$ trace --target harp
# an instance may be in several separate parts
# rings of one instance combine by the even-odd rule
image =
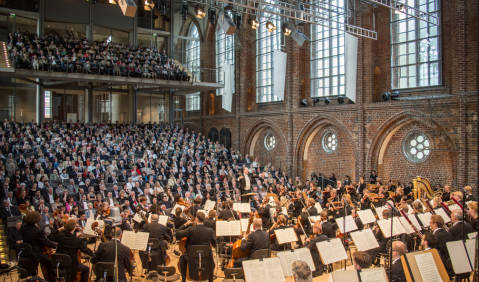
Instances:
[[[414,200],[421,199],[419,200],[426,199],[432,199],[437,196],[441,195],[443,191],[443,189],[437,190],[439,191],[434,191],[433,187],[428,179],[423,177],[417,176],[417,178],[413,180],[414,190],[413,188]]]

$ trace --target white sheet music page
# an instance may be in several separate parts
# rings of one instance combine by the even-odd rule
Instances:
[[[145,251],[147,247],[149,237],[149,233],[147,232],[137,232],[134,237],[134,242],[133,240],[131,249],[136,250]]]
[[[284,229],[286,233],[288,240],[288,242],[294,242],[298,241],[298,239],[296,233],[294,232],[294,228],[287,228],[285,229]]]
[[[406,218],[402,217],[399,218],[399,219],[403,227],[407,234],[411,234],[415,233],[414,229],[412,227],[408,222]]]
[[[432,216],[433,215],[429,212],[421,214],[418,214],[418,217],[422,223],[424,227],[429,227],[430,220]]]
[[[296,249],[295,252],[298,256],[298,260],[301,260],[306,262],[309,266],[312,272],[316,270],[313,259],[312,258],[310,250],[307,248],[299,248],[301,249]]]
[[[308,218],[311,224],[314,224],[313,221],[315,222],[317,221],[321,222],[321,216],[309,216]]]
[[[276,236],[276,238],[279,244],[283,244],[287,242],[288,242],[288,237],[285,230],[283,229],[276,229],[278,230],[274,230],[274,232]]]
[[[165,226],[167,225],[168,217],[169,216],[164,215],[160,215],[158,220],[159,224],[161,224]]]
[[[285,280],[285,276],[284,276],[282,271],[280,259],[276,257],[277,258],[267,258],[263,260],[264,263],[266,268],[269,282],[284,282]]]
[[[132,249],[134,238],[135,240],[135,232],[133,231],[124,231],[122,236],[121,243],[126,246]]]
[[[469,239],[476,239],[477,235],[478,232],[472,232],[474,233],[469,233],[468,236]]]
[[[350,232],[358,229],[358,228],[354,220],[351,215],[345,217],[346,220],[345,225],[346,231],[343,230],[344,226],[343,225],[344,217],[338,218],[336,220],[338,227],[343,234],[346,232]]]
[[[185,207],[184,205],[175,204],[175,205],[171,211],[172,214],[174,214],[177,208],[179,208],[183,211]]]
[[[415,255],[416,262],[418,266],[423,282],[441,282],[443,278],[441,278],[433,257],[432,253],[422,253],[424,254]]]
[[[258,260],[246,260],[242,262],[242,263],[244,271],[244,275],[246,280],[246,282],[267,282],[269,281],[264,267],[264,263],[263,263]]]
[[[378,215],[379,220],[382,220],[383,219],[382,212],[385,210],[387,210],[387,207],[385,206],[381,206],[383,207],[375,207],[376,214]]]
[[[471,265],[469,258],[468,253],[464,244],[462,240],[458,241],[451,241],[446,243],[447,248],[450,255],[450,259],[453,267],[453,269],[456,274],[460,274],[472,271],[471,266],[473,263]]]
[[[246,232],[247,230],[248,225],[249,221],[249,218],[242,218],[240,219],[241,223],[242,232]],[[251,229],[251,227],[249,228]],[[251,231],[253,230],[249,230]]]
[[[207,200],[206,200],[204,208],[206,210],[210,210],[215,209],[216,202],[215,201]]]
[[[142,222],[142,220],[141,216],[137,213],[136,213],[133,218],[134,221],[140,223]]]
[[[314,207],[317,209],[318,215],[322,210],[322,208],[320,203],[318,202],[316,202]]]
[[[435,213],[438,215],[439,215],[443,218],[445,223],[447,223],[451,222],[451,219],[450,218],[443,208],[437,208],[439,209],[435,209]]]
[[[457,204],[453,204],[453,205],[448,206],[449,210],[452,212],[457,209],[461,209]]]
[[[229,235],[234,236],[240,236],[242,235],[241,224],[240,220],[231,220],[233,221],[229,221]]]
[[[368,269],[363,269],[359,272],[360,278],[361,276],[361,281],[366,282],[388,282],[387,278],[386,273],[384,268],[370,268]]]
[[[229,234],[229,225],[227,221],[216,221],[216,236],[228,236]]]
[[[371,229],[365,229],[363,230],[350,233],[351,236],[355,244],[358,251],[366,251],[374,248],[379,247],[379,245]]]
[[[475,255],[477,251],[475,247],[475,244],[476,240],[474,239],[467,239],[465,243],[465,247],[467,251],[468,256],[472,266],[473,264],[474,266],[475,256]]]
[[[280,260],[282,269],[284,277],[288,277],[292,276],[292,264],[298,259],[296,251],[292,252],[293,251],[286,251],[282,252],[277,252],[277,256]]]
[[[376,222],[376,219],[371,209],[365,209],[367,210],[363,210],[357,211],[357,213],[363,224],[366,224]]]
[[[324,241],[316,243],[316,245],[320,254],[324,264],[328,264],[347,259],[348,257],[341,240],[338,238],[327,241]]]

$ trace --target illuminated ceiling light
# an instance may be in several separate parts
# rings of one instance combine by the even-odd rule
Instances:
[[[196,17],[201,19],[205,17],[206,14],[204,10],[204,7],[199,5],[196,5],[195,9]]]
[[[284,35],[289,36],[291,33],[292,31],[293,30],[286,25],[283,25],[282,30],[284,34]]]
[[[276,26],[271,22],[267,22],[266,25],[266,27],[269,31],[270,32],[272,33],[275,29],[276,31]]]
[[[249,21],[248,21],[252,28],[253,29],[257,29],[259,26],[259,22],[254,18],[250,18]]]
[[[145,0],[145,2],[144,7],[145,11],[152,11],[154,7],[154,5],[151,0]]]

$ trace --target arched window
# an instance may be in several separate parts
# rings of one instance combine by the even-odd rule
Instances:
[[[213,143],[217,141],[218,139],[219,141],[219,137],[218,130],[215,128],[211,128],[208,133],[208,139],[210,139]]]
[[[220,144],[224,144],[226,149],[232,148],[231,147],[231,132],[229,129],[225,128],[224,128],[220,130]]]
[[[200,79],[200,75],[201,71],[200,72],[201,62],[201,44],[199,35],[199,31],[196,25],[192,22],[190,25],[190,29],[188,35],[190,37],[195,39],[190,39],[187,46],[187,50],[186,67],[197,79]]]

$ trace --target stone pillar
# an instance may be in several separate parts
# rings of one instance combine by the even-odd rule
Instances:
[[[172,125],[174,125],[174,91],[170,89],[169,98],[169,123]]]
[[[129,102],[130,123],[135,124],[137,123],[137,86],[135,85],[130,85],[128,86],[129,94],[128,92]]]
[[[38,8],[39,13],[37,21],[37,34],[40,39],[43,36],[44,32],[44,23],[45,7],[44,9],[45,4],[45,0],[39,0],[38,2],[39,6],[39,10]]]

